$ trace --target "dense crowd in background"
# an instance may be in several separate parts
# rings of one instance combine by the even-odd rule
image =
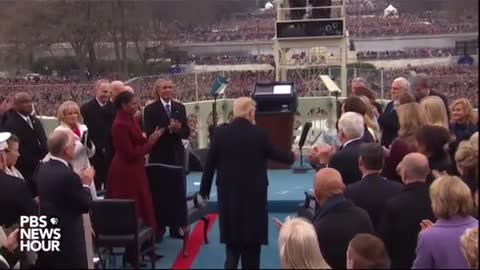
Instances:
[[[398,59],[421,58],[434,58],[447,57],[451,56],[456,55],[455,48],[411,48],[407,49],[398,50],[376,51],[363,51],[357,52],[357,60],[370,60],[393,59]]]
[[[57,107],[66,99],[73,100],[79,103],[85,102],[92,93],[93,86],[92,82],[85,81],[80,83],[75,83],[69,80],[52,79],[48,78],[36,82],[23,79],[0,79],[0,95],[8,97],[19,91],[26,91],[33,96],[36,104],[35,108],[38,115],[46,115],[51,116],[55,115]],[[413,77],[415,73],[428,73],[432,78],[432,88],[446,95],[449,100],[453,100],[459,97],[467,97],[474,106],[478,108],[478,66],[459,66],[438,67],[434,66],[396,69],[384,69],[383,74],[383,80],[384,98],[389,99],[389,85],[394,78],[402,76],[409,78]],[[273,71],[252,72],[248,71],[240,72],[215,72],[198,74],[196,83],[194,74],[176,74],[170,76],[177,86],[176,97],[183,102],[197,101],[197,87],[198,89],[198,100],[207,100],[212,99],[210,93],[214,80],[220,76],[229,77],[229,84],[225,93],[225,97],[232,98],[249,95],[253,89],[256,81],[273,81],[275,76]],[[362,76],[368,79],[377,98],[381,98],[381,72],[377,70],[367,70],[359,69],[353,72],[349,72],[349,82],[355,76]],[[139,95],[143,104],[152,98],[152,91],[155,80],[160,76],[142,77],[131,84]],[[309,92],[312,82],[308,78],[306,71],[292,71],[287,73],[289,80],[294,81],[298,92],[300,96],[313,95]]]
[[[416,35],[425,35],[469,33],[473,33],[478,32],[478,19],[467,16],[450,18],[436,14],[403,14],[393,17],[384,17],[382,13],[367,15],[359,15],[354,14],[346,18],[346,27],[349,32],[351,37],[372,37]],[[267,40],[274,37],[275,23],[275,17],[273,13],[272,15],[265,17],[260,17],[232,18],[223,20],[211,25],[197,25],[194,27],[180,27],[175,26],[175,31],[170,31],[165,37],[174,43],[215,42],[242,41],[257,40]]]

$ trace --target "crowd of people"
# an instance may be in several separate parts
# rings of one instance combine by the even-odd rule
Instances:
[[[442,67],[435,66],[423,67],[413,67],[398,69],[386,69],[382,71],[366,70],[359,69],[355,72],[349,71],[349,85],[354,75],[362,76],[368,79],[371,84],[371,88],[375,91],[376,97],[380,99],[381,89],[385,89],[384,98],[390,98],[388,83],[396,77],[404,76],[411,79],[415,73],[428,73],[432,78],[432,88],[446,95],[449,101],[462,97],[468,98],[474,107],[478,108],[478,66],[465,66],[458,65]],[[79,83],[68,81],[49,79],[42,79],[36,83],[22,79],[2,79],[0,83],[0,95],[10,99],[14,93],[21,91],[27,92],[34,98],[36,115],[56,116],[56,108],[65,100],[73,100],[79,103],[83,103],[90,97],[93,85],[90,81],[83,81]],[[198,89],[198,100],[211,100],[210,91],[214,81],[219,76],[229,77],[229,83],[224,97],[233,98],[247,95],[252,91],[256,81],[273,81],[275,76],[273,71],[252,72],[244,71],[238,72],[215,72],[198,74],[195,82],[195,74],[177,74],[170,76],[177,87],[176,98],[185,102],[192,102],[197,100],[197,94],[196,89]],[[158,76],[142,77],[133,83],[143,105],[153,96],[151,90]],[[288,79],[295,82],[299,96],[304,96],[307,92],[307,86],[314,82],[308,82],[308,77],[300,71],[287,72]],[[382,86],[380,72],[383,72],[383,84]]]
[[[357,60],[372,60],[395,59],[399,59],[422,58],[430,58],[447,57],[451,56],[456,55],[455,48],[413,48],[409,49],[398,50],[378,51],[363,51],[357,52]]]
[[[438,75],[450,74],[448,67],[428,73],[418,68],[410,79],[399,77],[392,78],[389,94],[391,100],[384,109],[378,104],[368,78],[352,78],[350,96],[341,103],[341,113],[336,127],[338,146],[321,144],[314,147],[307,157],[317,171],[313,182],[313,215],[274,221],[280,231],[278,243],[281,266],[286,269],[320,268],[349,269],[380,268],[478,268],[478,219],[478,151],[478,115],[467,98],[459,97],[451,101],[434,87]],[[135,200],[137,216],[158,236],[164,235],[168,226],[172,237],[182,238],[186,229],[186,214],[169,204],[176,198],[171,184],[165,184],[161,198],[164,209],[158,211],[153,206],[153,193],[149,190],[148,177],[159,176],[145,168],[146,154],[150,162],[184,166],[185,159],[182,139],[187,139],[191,133],[184,104],[173,98],[183,79],[157,79],[153,77],[141,87],[149,87],[149,102],[144,110],[140,111],[140,100],[147,97],[147,91],[125,85],[119,81],[99,80],[85,92],[85,101],[62,96],[54,97],[61,104],[57,110],[59,125],[48,137],[38,117],[33,116],[32,93],[16,91],[10,104],[4,97],[0,103],[1,120],[0,147],[0,223],[5,229],[15,224],[22,215],[55,215],[62,221],[61,253],[44,252],[23,257],[18,254],[18,229],[6,234],[0,245],[0,265],[12,269],[20,259],[21,268],[36,266],[49,268],[66,267],[92,268],[94,254],[90,208],[99,198],[99,192],[106,188],[106,198]],[[204,207],[209,198],[214,172],[217,171],[218,201],[225,206],[219,210],[221,242],[226,244],[227,256],[225,267],[236,267],[240,258],[244,267],[258,268],[260,264],[260,246],[267,243],[268,229],[266,205],[267,195],[266,158],[292,164],[299,155],[276,149],[264,131],[255,127],[255,104],[250,97],[235,98],[232,122],[211,131],[211,143],[198,195],[199,207]],[[126,248],[124,262],[137,267],[142,265],[133,248]],[[267,74],[239,73],[239,80],[251,83]],[[245,85],[237,84],[238,95],[245,95]],[[236,169],[239,163],[250,169],[240,172]],[[217,74],[208,74],[206,80],[213,80]],[[162,219],[155,218],[161,212]],[[243,200],[248,195],[248,204]]]
[[[469,16],[451,18],[444,16],[432,16],[426,17],[422,15],[412,14],[404,14],[394,17],[386,17],[377,13],[377,14],[357,16],[354,15],[346,17],[346,27],[352,37],[371,37],[394,36],[417,35],[431,35],[455,33],[474,33],[478,31],[478,20]],[[232,18],[207,26],[197,26],[193,28],[182,28],[182,30],[168,36],[171,42],[178,43],[213,42],[243,41],[256,40],[267,40],[274,37],[274,26],[275,18],[273,14],[271,17],[266,17],[259,18],[253,17],[238,19]]]

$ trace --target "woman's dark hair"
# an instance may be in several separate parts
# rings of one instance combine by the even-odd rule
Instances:
[[[439,154],[445,152],[445,146],[450,143],[452,138],[449,131],[445,128],[441,126],[427,125],[421,127],[417,130],[415,134],[415,138],[418,144],[423,146],[428,154],[433,155]]]
[[[356,96],[351,96],[349,97],[343,101],[344,111],[345,112],[355,112],[361,114],[362,116],[366,114],[367,110],[367,106],[366,105],[360,97]]]
[[[135,96],[136,95],[129,91],[125,91],[121,93],[115,98],[114,105],[117,110],[121,110],[123,106],[131,102]]]

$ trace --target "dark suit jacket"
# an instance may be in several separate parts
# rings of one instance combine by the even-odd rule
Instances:
[[[358,168],[359,154],[359,150],[360,146],[363,142],[361,139],[350,142],[343,148],[338,150],[332,157],[327,167],[333,168],[340,172],[342,176],[343,182],[347,185],[355,182],[360,180],[362,175]]]
[[[383,146],[388,147],[392,144],[393,140],[398,136],[398,132],[400,127],[399,124],[398,116],[394,108],[393,100],[387,104],[387,105],[383,113],[381,113],[378,119],[378,122],[381,129],[382,130],[381,143]]]
[[[111,164],[111,162],[113,159],[115,152],[114,146],[113,145],[113,141],[112,130],[113,124],[116,114],[116,110],[114,105],[111,101],[104,106],[100,109],[101,114],[104,118],[106,123],[104,128],[107,135],[105,143],[105,153],[107,161],[107,164]]]
[[[392,269],[410,269],[415,258],[415,251],[417,243],[417,238],[420,231],[420,222],[424,219],[431,219],[434,223],[435,219],[431,207],[431,203],[429,193],[429,186],[425,183],[415,182],[406,185],[400,193],[387,201],[379,229],[379,234],[384,242],[391,259],[391,265]]]
[[[362,208],[367,211],[371,219],[373,226],[377,231],[380,221],[380,219],[384,210],[384,206],[387,200],[401,192],[403,187],[400,183],[388,180],[377,173],[366,176],[360,181],[348,186],[345,191],[345,196],[354,202],[355,205]]]
[[[20,141],[19,146],[19,150],[20,156],[17,161],[16,168],[21,172],[24,177],[32,195],[35,197],[37,193],[36,187],[32,180],[32,176],[40,161],[44,158],[48,151],[47,148],[47,138],[41,122],[39,119],[32,115],[29,116],[33,125],[33,130],[28,124],[17,112],[11,112],[2,130],[10,132],[18,137]]]
[[[84,120],[84,124],[88,127],[90,137],[95,145],[96,150],[96,154],[98,153],[105,154],[106,146],[110,138],[109,129],[108,127],[112,125],[113,119],[110,114],[103,109],[105,106],[110,107],[113,105],[110,101],[105,104],[104,107],[101,107],[95,97],[89,101],[81,106],[81,113]]]
[[[185,164],[185,151],[181,140],[189,138],[190,130],[187,121],[185,105],[171,100],[171,108],[172,118],[178,120],[182,126],[179,134],[171,133],[166,129],[165,133],[160,138],[150,154],[149,161],[151,163],[162,163],[180,166]],[[167,128],[170,122],[170,120],[160,99],[144,108],[144,130],[148,137],[152,134],[156,127],[163,128]]]
[[[20,217],[22,215],[37,215],[37,207],[30,193],[24,180],[8,175],[2,170],[0,170],[0,226],[7,228],[14,224],[19,223]]]
[[[215,171],[217,172],[216,183],[217,187],[220,229],[220,239],[222,243],[241,245],[259,245],[268,243],[267,186],[268,188],[267,163],[269,159],[291,164],[294,162],[294,155],[290,152],[281,151],[275,148],[265,130],[252,124],[244,118],[238,118],[231,123],[217,128],[209,150],[200,188],[200,194],[205,197],[209,197]]]
[[[346,253],[349,243],[357,233],[373,233],[373,227],[367,212],[360,208],[355,206],[351,201],[344,200],[332,205],[328,206],[329,202],[325,203],[321,208],[330,208],[325,211],[319,210],[316,214],[313,224],[316,230],[321,252],[326,261],[332,269],[346,269]]]
[[[60,252],[44,253],[39,253],[39,266],[42,268],[48,268],[53,269],[64,268],[87,269],[86,253],[82,214],[88,213],[92,199],[89,188],[83,187],[79,176],[71,169],[61,162],[53,159],[40,165],[36,178],[38,188],[40,203],[40,215],[53,216],[58,218],[59,222],[57,226],[61,229]]]

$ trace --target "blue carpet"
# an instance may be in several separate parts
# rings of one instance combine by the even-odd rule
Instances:
[[[269,179],[268,198],[269,224],[269,246],[262,246],[261,264],[261,268],[266,269],[276,269],[280,268],[277,243],[278,231],[274,226],[272,218],[276,217],[283,221],[287,214],[296,212],[299,204],[304,201],[305,196],[304,192],[312,188],[315,171],[310,169],[307,173],[301,174],[293,174],[291,170],[269,170],[268,175]],[[219,228],[217,219],[209,235],[210,244],[204,244],[191,268],[198,269],[223,268],[225,259],[225,247],[219,242]],[[178,239],[173,239],[167,236],[156,247],[157,253],[164,255],[162,259],[157,260],[155,264],[155,268],[160,269],[170,269],[181,252],[182,240]],[[194,172],[187,175],[187,192],[198,191],[202,173]],[[216,205],[217,201],[216,190],[216,185],[213,183],[209,205],[210,212],[216,212]],[[121,268],[121,259],[117,257],[114,263],[108,268]],[[196,224],[192,224],[191,229],[195,228]],[[148,264],[147,268],[151,268]]]
[[[203,245],[201,250],[192,266],[193,269],[223,269],[225,260],[225,246],[220,243],[219,224],[218,219],[209,235],[209,244]],[[265,246],[262,246],[261,257],[261,269],[280,269],[280,263],[277,242],[279,230],[275,227],[272,219],[275,217],[282,221],[283,221],[288,214],[284,213],[277,213],[273,214],[269,214],[269,245]]]
[[[304,201],[305,196],[304,192],[312,189],[315,170],[310,170],[303,174],[293,174],[291,170],[269,170],[268,173],[269,180],[268,197],[268,212],[280,212],[287,213],[296,211],[299,204]],[[201,179],[201,173],[197,172],[193,172],[187,176],[187,192],[198,191]],[[210,212],[216,212],[216,203],[217,199],[216,186],[214,183],[211,190],[209,208]]]

